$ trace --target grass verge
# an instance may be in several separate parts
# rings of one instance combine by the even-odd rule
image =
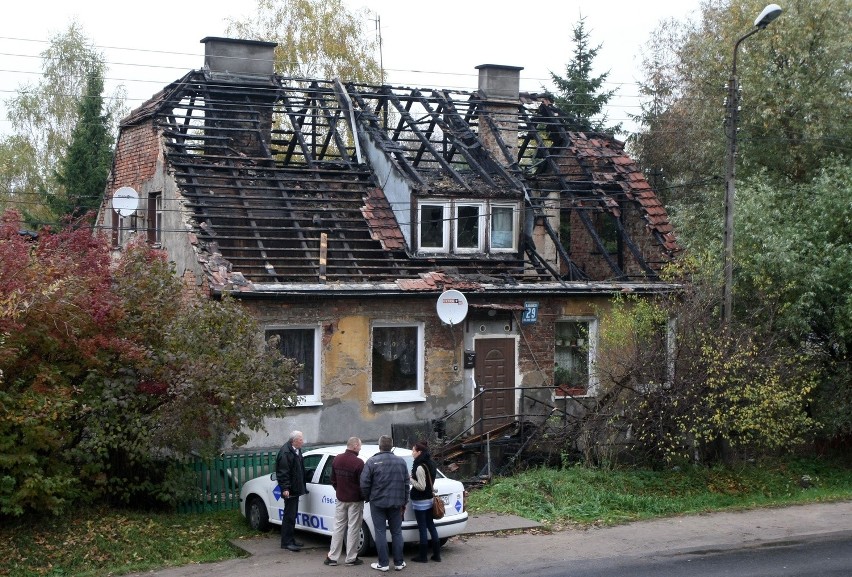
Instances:
[[[852,499],[852,467],[848,460],[808,458],[724,468],[685,468],[681,470],[657,471],[618,469],[607,470],[573,466],[562,469],[533,469],[508,478],[501,478],[469,495],[468,510],[473,514],[486,511],[508,513],[539,521],[552,531],[576,525],[610,525],[635,520],[694,513]],[[166,567],[230,559],[243,555],[230,541],[255,536],[237,511],[197,514],[150,514],[109,509],[84,510],[59,518],[0,520],[0,577],[105,577]]]
[[[852,468],[842,460],[828,460],[813,458],[792,458],[781,461],[716,468],[690,467],[676,470],[658,471],[618,469],[611,470],[574,466],[561,469],[535,469],[510,477],[499,479],[470,495],[467,509],[473,513],[487,511],[510,513],[537,521],[554,530],[574,525],[611,525],[637,520],[677,515],[852,499]]]

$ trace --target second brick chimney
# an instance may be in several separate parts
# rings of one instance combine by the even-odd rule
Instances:
[[[480,137],[485,147],[500,163],[508,165],[515,161],[517,150],[517,141],[519,94],[519,82],[521,67],[491,64],[484,64],[476,67],[479,71],[478,89],[483,101],[481,105],[481,115],[479,123]],[[498,145],[496,138],[499,136],[512,155],[512,161],[507,160],[505,155]]]

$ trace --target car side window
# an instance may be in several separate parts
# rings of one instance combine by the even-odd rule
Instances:
[[[306,482],[313,482],[314,475],[316,470],[319,465],[320,461],[324,455],[311,455],[304,457],[305,475]]]
[[[331,485],[331,481],[332,467],[333,457],[329,457],[326,461],[320,478],[320,484]]]

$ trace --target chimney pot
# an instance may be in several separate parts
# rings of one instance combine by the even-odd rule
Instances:
[[[483,97],[490,100],[494,99],[501,100],[513,100],[517,101],[519,97],[519,83],[520,71],[524,69],[522,67],[492,64],[484,64],[475,67],[479,72],[479,77],[478,88]]]
[[[206,37],[200,41],[205,45],[205,68],[214,73],[226,73],[236,76],[271,76],[274,72],[274,50],[278,43],[261,41],[215,37]]]

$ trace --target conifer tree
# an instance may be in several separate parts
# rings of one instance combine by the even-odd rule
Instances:
[[[593,77],[592,72],[595,59],[602,45],[590,47],[590,33],[585,26],[585,18],[581,17],[573,29],[573,41],[574,45],[573,58],[566,66],[566,73],[564,77],[551,72],[551,76],[557,90],[555,102],[560,109],[574,117],[581,129],[612,133],[621,131],[621,123],[607,127],[607,115],[603,110],[617,90],[601,90],[610,72]]]
[[[93,70],[88,74],[86,91],[78,106],[79,115],[66,155],[56,176],[58,183],[64,188],[63,192],[50,196],[48,201],[55,214],[60,217],[66,216],[76,220],[99,207],[105,188],[112,160],[113,141],[109,129],[109,117],[103,113],[103,79],[97,71]]]

